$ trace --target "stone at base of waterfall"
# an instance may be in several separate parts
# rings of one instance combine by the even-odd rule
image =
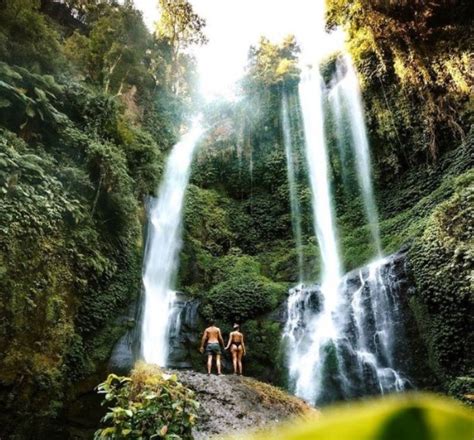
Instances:
[[[200,403],[199,418],[193,433],[195,440],[201,440],[233,434],[239,431],[254,430],[276,424],[290,418],[299,416],[312,417],[317,417],[319,413],[303,401],[273,386],[248,378],[235,375],[208,375],[191,371],[172,371],[178,375],[180,381],[196,393],[196,400]]]

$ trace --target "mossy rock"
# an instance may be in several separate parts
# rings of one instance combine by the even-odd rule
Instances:
[[[472,352],[473,341],[471,304],[473,300],[472,291],[472,271],[474,267],[474,256],[472,252],[474,245],[474,238],[472,222],[474,215],[474,169],[455,180],[455,191],[451,198],[437,207],[431,216],[422,235],[415,240],[410,252],[409,259],[416,283],[417,289],[415,301],[419,303],[418,312],[418,319],[424,323],[424,337],[430,353],[430,362],[433,369],[448,390],[449,384],[455,377],[468,375],[473,363]]]

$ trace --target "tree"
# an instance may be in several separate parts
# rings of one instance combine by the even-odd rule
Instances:
[[[142,77],[147,75],[143,61],[151,40],[140,13],[128,1],[122,8],[112,5],[104,9],[99,18],[91,24],[89,35],[84,35],[77,31],[68,39],[65,46],[66,54],[78,67],[85,74],[86,78],[102,86],[105,92],[121,96],[126,86],[135,85]]]
[[[286,82],[293,82],[299,80],[298,56],[300,49],[293,35],[289,35],[279,44],[273,43],[265,37],[261,37],[258,47],[252,46],[249,52],[249,63],[247,69],[247,75],[244,84],[249,85],[254,84],[258,88],[280,85]]]
[[[157,39],[165,41],[169,48],[170,52],[170,67],[168,77],[168,83],[172,91],[177,92],[182,88],[179,81],[183,68],[189,67],[190,61],[189,55],[185,53],[186,49],[194,45],[201,45],[206,44],[208,40],[203,31],[206,21],[194,12],[192,5],[186,0],[159,0],[159,7],[161,11],[160,21],[157,23],[156,34]]]
[[[59,34],[47,17],[40,13],[40,0],[0,0],[0,60],[13,64],[20,65],[36,72],[49,73],[55,72],[62,63],[63,59],[59,39]]]

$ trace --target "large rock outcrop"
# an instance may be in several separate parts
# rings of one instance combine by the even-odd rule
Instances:
[[[232,375],[208,375],[191,371],[176,371],[180,381],[195,392],[197,400],[200,404],[198,421],[194,431],[195,440],[202,440],[216,436],[232,434],[241,431],[262,428],[295,416],[317,417],[319,413],[303,401],[287,394],[278,388],[249,378]]]

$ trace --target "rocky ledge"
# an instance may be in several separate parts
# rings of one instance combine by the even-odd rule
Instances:
[[[180,381],[196,393],[196,399],[200,403],[199,418],[193,434],[196,440],[202,440],[235,433],[239,431],[258,429],[264,427],[268,427],[291,417],[317,417],[319,413],[303,401],[286,393],[280,389],[253,379],[234,375],[208,375],[191,371],[172,371],[178,375]]]

